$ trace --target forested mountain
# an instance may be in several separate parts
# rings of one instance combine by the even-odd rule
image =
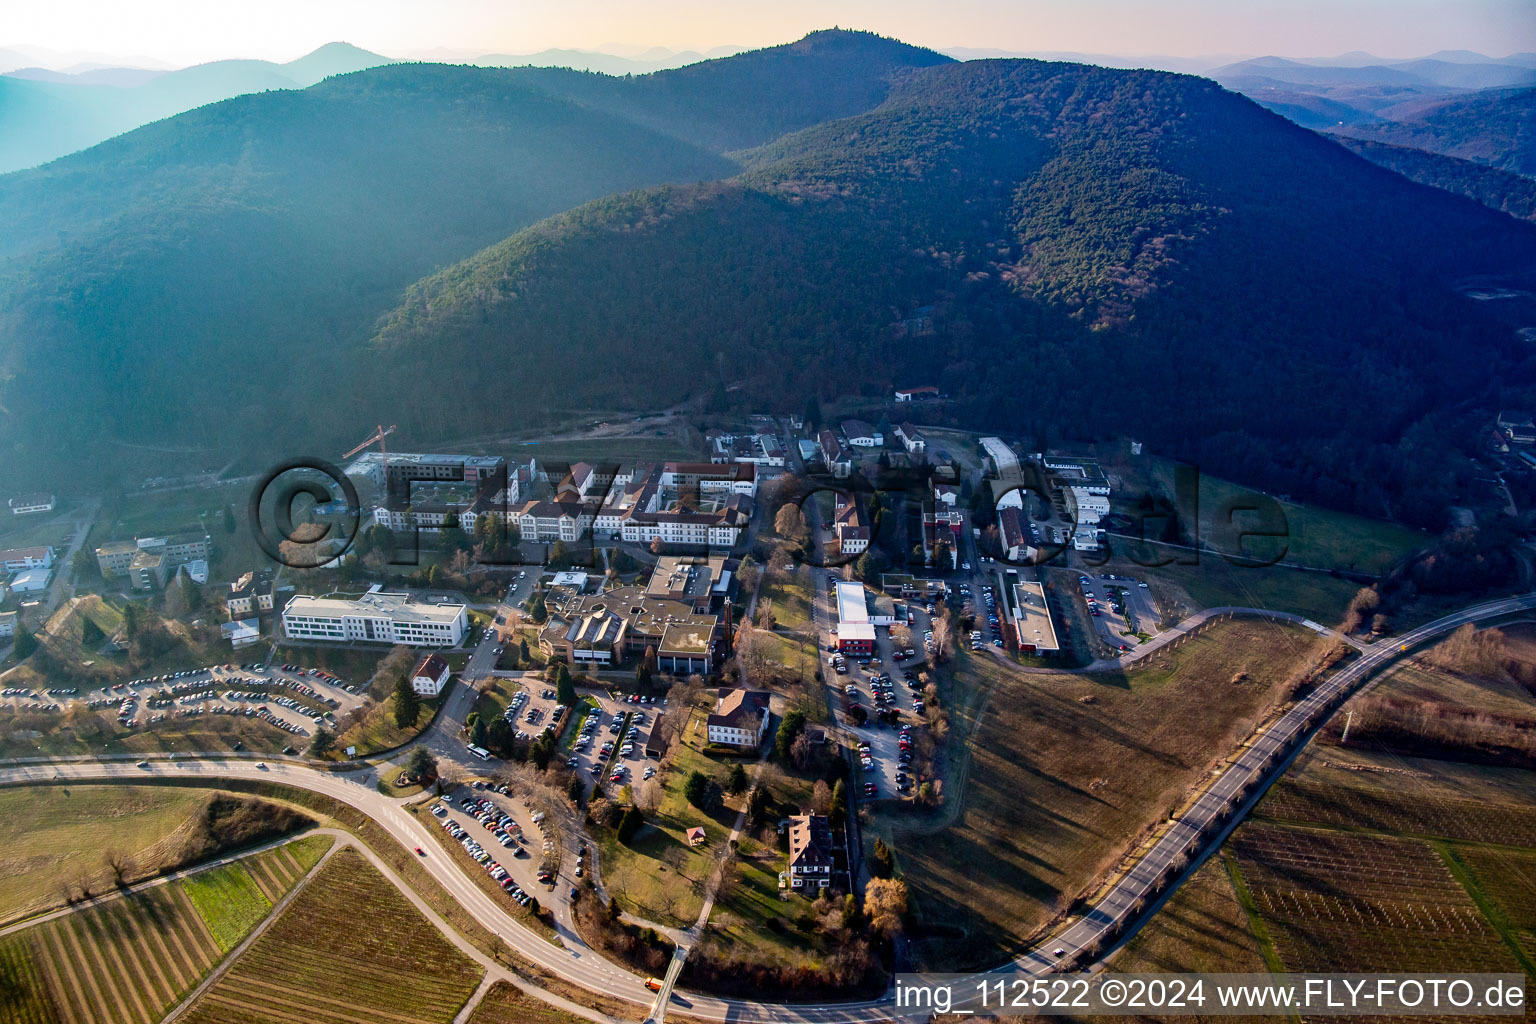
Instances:
[[[1463,96],[1422,103],[1392,111],[1392,118],[1384,123],[1343,127],[1339,131],[1352,137],[1437,153],[1528,176],[1536,176],[1536,89],[1489,89]]]
[[[1493,209],[1502,211],[1525,220],[1536,220],[1536,178],[1494,168],[1479,163],[1431,152],[1339,135],[1335,136],[1340,143],[1374,163],[1392,170],[1416,182],[1467,196]]]
[[[354,391],[367,373],[357,362],[376,322],[410,282],[539,220],[595,198],[647,185],[723,178],[741,165],[688,140],[713,139],[716,149],[762,143],[775,134],[877,105],[903,69],[949,59],[864,33],[820,33],[798,43],[635,79],[558,71],[397,64],[328,80],[311,88],[239,97],[156,123],[43,167],[0,177],[0,476],[18,480],[58,471],[61,451],[115,465],[121,450],[101,441],[137,446],[277,447],[355,432]],[[473,352],[458,370],[506,383],[504,364],[477,362]],[[460,423],[498,413],[499,405],[463,411]],[[381,385],[386,396],[408,391],[414,382],[394,379]]]
[[[1413,184],[1200,78],[1029,61],[943,65],[907,75],[879,108],[790,135],[740,156],[748,171],[728,182],[654,189],[600,200],[535,226],[412,287],[375,339],[382,376],[434,382],[390,403],[390,415],[423,432],[496,401],[492,379],[449,382],[441,370],[473,352],[533,375],[547,404],[618,403],[639,407],[740,387],[747,402],[788,408],[807,393],[884,392],[894,384],[932,381],[954,397],[961,417],[1036,436],[1135,434],[1220,472],[1340,506],[1413,515],[1442,507],[1449,482],[1432,477],[1449,433],[1435,412],[1482,393],[1491,379],[1530,381],[1535,365],[1525,347],[1450,287],[1456,279],[1536,266],[1536,230],[1460,198]],[[913,341],[891,328],[913,306],[935,304],[936,335]]]

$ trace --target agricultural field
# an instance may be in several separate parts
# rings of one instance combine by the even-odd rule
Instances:
[[[206,791],[165,787],[81,786],[0,789],[0,920],[14,920],[62,903],[59,884],[89,878],[93,891],[101,891],[110,884],[111,874],[102,857],[105,851],[114,849],[144,865],[157,860],[169,851],[167,841],[206,799]]]
[[[523,992],[507,982],[497,982],[489,990],[468,1019],[467,1024],[587,1024],[586,1018],[574,1016]]]
[[[1111,963],[1115,970],[1252,970],[1256,954],[1273,969],[1288,971],[1444,971],[1533,972],[1536,962],[1536,773],[1324,747],[1307,752],[1257,807],[1253,818],[1241,825],[1219,859],[1205,864]],[[1234,893],[1248,920],[1231,909]],[[1217,870],[1230,885],[1213,888]]]
[[[953,764],[945,788],[947,805],[936,821],[896,818],[876,825],[886,832],[912,893],[917,922],[911,932],[914,958],[926,969],[989,965],[1017,946],[1020,939],[1070,903],[1150,828],[1178,806],[1206,769],[1238,746],[1278,698],[1288,674],[1314,650],[1318,637],[1307,631],[1262,620],[1223,621],[1129,672],[1087,676],[962,669],[945,700],[961,711],[954,732],[972,735],[967,757]],[[872,843],[876,829],[865,829],[865,842]]]
[[[270,1024],[274,1021],[299,1021],[308,1024],[353,1024],[360,1020],[388,1020],[397,1024],[448,1024],[477,987],[482,971],[444,938],[410,903],[355,850],[347,849],[333,856],[309,885],[183,1018],[188,1024]]]
[[[183,887],[207,925],[220,950],[226,952],[235,946],[244,935],[270,912],[272,903],[243,864],[237,862],[200,872],[184,881]]]
[[[310,837],[251,858],[93,906],[0,936],[0,993],[16,993],[13,999],[0,996],[0,1024],[153,1024],[178,1002],[269,912],[271,905],[297,883],[329,845],[330,837]],[[258,889],[252,873],[260,871],[270,888]],[[237,895],[233,905],[220,904],[221,895]]]
[[[1518,972],[1523,967],[1434,848],[1426,842],[1391,837],[1252,824],[1241,828],[1232,845],[1244,881],[1282,963],[1290,970],[1335,971],[1443,971],[1450,963],[1465,971]]]
[[[1307,752],[1257,806],[1253,816],[1264,821],[1317,825],[1417,837],[1435,837],[1536,849],[1536,774],[1525,770],[1384,755],[1323,745]]]

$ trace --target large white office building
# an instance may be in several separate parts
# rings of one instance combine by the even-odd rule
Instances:
[[[282,619],[285,634],[289,639],[344,642],[357,641],[414,646],[458,646],[467,628],[467,610],[464,604],[432,604],[413,600],[406,594],[371,592],[355,600],[298,595],[292,598],[284,608]]]

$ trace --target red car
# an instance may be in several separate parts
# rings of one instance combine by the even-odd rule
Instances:
[[[418,856],[425,857],[426,855],[422,848],[418,846],[414,847],[414,851]]]

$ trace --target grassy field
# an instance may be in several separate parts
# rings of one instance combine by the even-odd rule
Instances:
[[[689,804],[682,792],[689,773],[698,769],[724,783],[730,766],[703,754],[703,716],[696,714],[685,732],[684,741],[675,744],[668,755],[672,765],[657,776],[664,792],[660,806],[628,846],[619,843],[613,832],[601,829],[596,838],[600,856],[599,865],[604,886],[622,908],[656,923],[684,927],[694,923],[702,907],[702,890],[737,813],[728,807],[712,818]],[[705,828],[709,840],[699,849],[690,848],[685,836],[686,829],[697,826]]]
[[[103,712],[87,712],[74,719],[64,713],[0,715],[0,757],[142,754],[182,751],[229,751],[238,743],[245,752],[276,753],[289,746],[301,750],[308,738],[291,734],[259,719],[230,715],[203,715],[187,718],[173,718],[132,729],[122,728],[108,710]]]
[[[488,991],[469,1018],[467,1024],[587,1024],[586,1019],[569,1014],[523,992],[509,983],[497,982]]]
[[[69,914],[0,938],[0,985],[15,997],[0,1000],[0,1024],[147,1024],[157,1021],[269,912],[271,906],[306,873],[331,842],[330,837],[309,837],[243,861]]]
[[[351,745],[357,748],[356,756],[361,757],[396,748],[409,743],[423,732],[431,723],[442,700],[441,696],[422,699],[419,719],[410,729],[402,729],[396,722],[391,698],[369,704],[362,720],[358,725],[339,734],[334,748],[338,757],[345,757],[344,751]]]
[[[1408,554],[1425,546],[1433,539],[1422,532],[1401,526],[1313,506],[1287,502],[1281,504],[1288,534],[1282,539],[1248,538],[1242,551],[1260,557],[1272,557],[1284,548],[1284,561],[1315,567],[1382,573]],[[1151,490],[1174,496],[1174,462],[1154,456],[1142,456],[1105,467],[1122,482],[1116,493],[1116,511],[1131,513],[1132,500]],[[1204,474],[1198,479],[1201,538],[1210,545],[1223,543],[1218,521],[1225,527],[1225,510],[1229,502],[1250,499],[1254,492],[1228,481]]]
[[[1277,566],[1246,568],[1232,565],[1214,553],[1201,552],[1198,565],[1183,565],[1176,562],[1150,569],[1149,564],[1191,553],[1161,545],[1136,545],[1118,538],[1110,538],[1115,556],[1099,571],[1128,575],[1150,583],[1164,601],[1178,606],[1179,618],[1201,608],[1228,606],[1255,607],[1296,613],[1330,625],[1338,623],[1361,584],[1325,573],[1304,571]]]
[[[270,913],[272,903],[243,864],[236,862],[201,872],[185,881],[183,887],[203,918],[221,951],[227,952],[256,924]]]
[[[274,923],[195,1004],[184,1019],[190,1024],[269,1024],[276,1019],[314,1024],[353,1024],[360,1020],[388,1020],[397,1024],[450,1023],[478,983],[481,972],[412,907],[399,892],[352,849],[339,852]]]
[[[991,964],[1090,885],[1149,827],[1165,818],[1212,763],[1233,750],[1276,699],[1289,670],[1311,650],[1317,638],[1307,631],[1271,623],[1238,619],[1217,625],[1127,674],[1083,676],[997,672],[980,685],[971,669],[956,685],[952,706],[963,708],[987,686],[969,761],[955,764],[945,787],[954,821],[891,820],[864,831],[867,844],[882,829],[888,833],[913,894],[919,924],[914,929],[913,953],[924,967]]]
[[[798,632],[807,630],[810,624],[810,609],[811,591],[808,585],[796,579],[764,581],[759,597],[758,610],[762,610],[764,601],[770,602],[776,624],[779,628]]]
[[[103,852],[113,848],[140,861],[157,857],[159,846],[182,825],[207,796],[202,791],[164,787],[83,786],[0,789],[0,919],[12,920],[61,903],[57,884],[89,876],[96,892],[106,887],[111,876],[103,861]]]
[[[1149,924],[1138,932],[1109,962],[1113,970],[1126,973],[1193,972],[1261,972],[1267,969],[1264,953],[1252,930],[1246,910],[1235,888],[1227,860],[1213,856],[1170,898]]]

